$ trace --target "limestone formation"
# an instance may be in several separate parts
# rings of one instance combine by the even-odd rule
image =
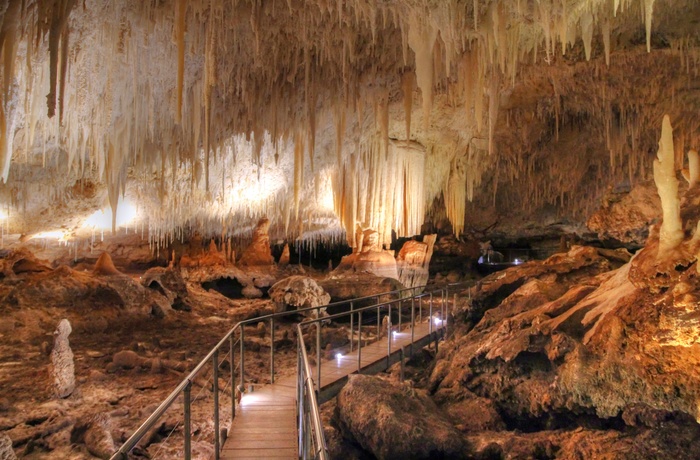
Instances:
[[[271,253],[269,236],[268,234],[270,223],[268,219],[264,218],[259,220],[253,232],[253,239],[250,245],[242,254],[238,262],[239,266],[264,266],[274,264],[274,260]]]
[[[289,307],[293,307],[296,309],[302,309],[326,305],[331,301],[331,296],[311,278],[303,276],[291,276],[281,280],[271,287],[269,293],[270,297],[275,303],[278,311],[284,311]],[[320,314],[325,313],[325,309],[320,309]],[[316,316],[315,314],[310,316]]]
[[[448,422],[429,398],[421,395],[413,395],[403,386],[390,383],[376,377],[354,374],[349,376],[349,381],[337,396],[339,424],[365,449],[379,459],[402,458],[427,458],[431,457],[454,458],[468,458],[469,450],[460,433]]]
[[[163,294],[167,299],[174,310],[192,311],[191,299],[185,282],[179,269],[174,267],[155,267],[146,271],[141,278],[141,285],[145,287]]]
[[[111,432],[111,420],[108,414],[102,413],[94,416],[89,423],[85,435],[85,444],[89,452],[96,457],[103,459],[109,459],[116,450],[115,444]]]
[[[285,268],[288,264],[289,266],[290,258],[290,252],[289,245],[285,243],[282,253],[279,260],[278,265],[281,268]]]
[[[423,243],[411,239],[405,243],[399,252],[397,257],[398,279],[405,287],[412,287],[423,286],[427,284],[429,276],[429,266],[433,251],[433,247],[436,240],[437,234],[423,236]]]
[[[71,395],[75,388],[76,383],[75,379],[74,356],[70,346],[68,337],[72,331],[70,323],[67,319],[63,319],[59,323],[54,335],[54,345],[51,354],[51,374],[53,381],[53,390],[56,397],[61,398],[65,398]]]
[[[663,220],[660,231],[659,246],[659,258],[663,258],[672,250],[678,247],[683,238],[683,232],[680,213],[680,203],[678,195],[678,181],[676,176],[673,134],[669,115],[664,115],[657,157],[654,161],[654,178],[661,201],[663,213]]]
[[[97,261],[93,270],[95,274],[108,276],[117,275],[121,274],[117,269],[114,264],[110,255],[106,251],[100,255]]]
[[[16,460],[17,458],[15,453],[12,447],[12,441],[8,435],[4,433],[0,433],[0,460]]]
[[[380,241],[378,232],[372,229],[361,230],[358,225],[358,236],[361,232],[362,237],[361,241],[351,255],[343,257],[339,265],[336,270],[340,272],[351,270],[355,272],[367,272],[375,275],[379,277],[388,277],[398,280],[398,274],[396,260],[392,251],[384,250]]]
[[[244,287],[241,292],[244,297],[248,299],[258,299],[262,297],[263,297],[263,292],[255,286],[254,285],[250,285]]]

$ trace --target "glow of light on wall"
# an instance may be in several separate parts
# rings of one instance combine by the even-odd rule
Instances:
[[[66,232],[59,230],[53,231],[46,231],[37,233],[32,235],[31,239],[56,239],[60,241],[65,241],[67,236]]]
[[[269,177],[265,175],[261,175],[259,179],[256,178],[251,180],[243,181],[235,186],[231,191],[231,197],[235,203],[255,207],[263,206],[266,201],[272,199],[280,190],[284,184],[281,180],[275,180],[275,177]]]
[[[110,208],[105,208],[95,212],[84,222],[83,227],[86,228],[92,228],[102,230],[108,230],[112,228],[112,214]],[[125,200],[119,203],[117,207],[116,224],[117,228],[127,225],[137,217],[136,207],[129,202]]]
[[[0,220],[3,220],[7,218],[7,216],[5,212],[1,210],[0,211]]]
[[[318,200],[318,205],[324,210],[330,211],[334,211],[334,202],[333,185],[331,176],[331,172],[327,172],[322,179],[316,179],[321,181]]]

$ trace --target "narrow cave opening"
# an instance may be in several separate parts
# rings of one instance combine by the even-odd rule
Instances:
[[[224,277],[226,278],[220,278],[215,280],[202,283],[202,288],[208,291],[214,290],[214,291],[218,292],[228,298],[233,299],[240,299],[244,297],[242,293],[244,286],[234,278]]]

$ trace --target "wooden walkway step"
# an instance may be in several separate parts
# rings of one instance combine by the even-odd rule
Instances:
[[[296,400],[296,375],[278,380],[275,384],[258,387],[253,392],[243,395],[221,456],[223,460],[246,459],[298,459],[298,446]],[[412,336],[411,328],[405,328],[400,332],[391,334],[391,351],[394,357],[388,357],[388,337],[362,347],[359,368],[374,373],[399,359],[397,353],[403,347],[410,347]],[[321,367],[321,380],[322,400],[327,400],[330,395],[335,394],[349,374],[357,372],[359,351],[355,348],[353,352],[334,359],[323,361]],[[413,333],[413,340],[422,344],[414,346],[414,353],[428,342],[431,326],[427,320],[416,324]],[[312,364],[313,379],[317,380],[317,368]],[[438,326],[432,325],[432,329],[435,333]]]

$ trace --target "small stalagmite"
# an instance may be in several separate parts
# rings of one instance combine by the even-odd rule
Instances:
[[[106,251],[100,255],[97,261],[94,268],[93,272],[98,275],[118,275],[122,273],[117,270],[114,264],[110,255]]]
[[[74,356],[70,346],[68,337],[72,331],[72,327],[67,319],[62,319],[54,333],[54,346],[51,355],[51,371],[53,390],[56,397],[61,398],[65,398],[71,395],[75,388]]]
[[[290,259],[290,252],[289,245],[285,244],[281,255],[278,264],[280,268],[283,268],[289,265]]]

